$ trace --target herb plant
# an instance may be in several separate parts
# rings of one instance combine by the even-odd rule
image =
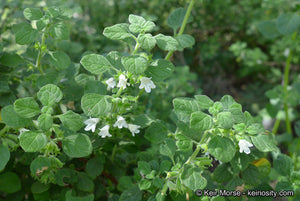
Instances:
[[[129,21],[105,27],[103,34],[110,43],[116,43],[129,51],[122,51],[118,49],[101,53],[94,51],[86,51],[78,58],[82,46],[69,41],[73,12],[65,6],[36,8],[24,8],[23,13],[24,19],[10,27],[20,50],[11,51],[2,44],[0,62],[7,70],[1,69],[0,93],[1,97],[0,150],[0,200],[82,200],[86,201],[99,200],[141,201],[186,200],[257,200],[272,200],[274,195],[295,200],[299,200],[300,180],[297,164],[298,153],[291,154],[292,158],[282,152],[279,147],[280,143],[292,141],[292,122],[297,116],[291,118],[290,109],[299,105],[299,77],[293,77],[293,83],[290,87],[289,73],[294,47],[289,47],[284,72],[284,85],[278,85],[265,93],[270,99],[270,103],[263,112],[276,119],[275,125],[271,131],[265,130],[261,119],[244,110],[234,97],[226,95],[215,101],[193,88],[189,81],[196,81],[195,74],[190,72],[187,66],[174,65],[174,52],[181,52],[195,44],[194,36],[185,33],[185,29],[193,20],[191,13],[196,1],[191,0],[186,8],[181,7],[173,10],[165,21],[173,35],[159,33],[155,21],[150,18],[132,14],[127,17]],[[237,41],[228,48],[244,67],[238,72],[239,78],[267,70],[261,68],[269,57],[259,48],[250,49],[245,42]],[[288,13],[278,17],[277,21],[262,21],[256,26],[265,37],[273,38],[290,34],[293,41],[297,39],[298,21],[299,16],[295,13]],[[281,142],[277,134],[281,119],[285,122],[290,141],[284,138]],[[299,122],[295,122],[296,132],[299,136]],[[269,192],[268,197],[257,193],[258,191]]]

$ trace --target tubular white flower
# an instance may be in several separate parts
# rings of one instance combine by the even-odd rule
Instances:
[[[107,125],[103,127],[104,128],[98,129],[101,131],[97,134],[103,138],[108,137],[112,137],[112,136],[109,132],[109,127],[111,126]]]
[[[124,128],[122,127],[128,128],[128,126],[124,118],[123,117],[118,115],[117,117],[117,121],[115,122],[114,127],[118,127],[119,129]]]
[[[247,141],[242,139],[242,140],[239,141],[239,145],[240,149],[239,151],[240,153],[245,152],[243,153],[249,154],[250,152],[249,146],[250,147],[251,147],[254,145],[252,144],[251,143]]]
[[[140,132],[140,129],[139,131],[140,126],[139,125],[129,124],[128,123],[128,128],[134,137],[135,135],[136,134]]]
[[[84,130],[87,131],[92,130],[90,131],[95,132],[96,126],[100,119],[98,118],[92,118],[88,119],[83,123],[87,125]]]
[[[139,87],[139,89],[143,89],[144,88],[147,93],[150,93],[152,88],[154,88],[152,89],[156,88],[156,86],[151,79],[152,78],[143,77],[140,79],[141,83]]]
[[[109,90],[115,87],[116,86],[116,82],[115,81],[112,77],[108,79],[105,83],[108,85],[107,90]]]
[[[122,86],[124,90],[127,86],[130,86],[129,82],[128,84],[127,81],[127,77],[126,79],[125,75],[121,74],[119,77],[119,81],[117,87],[121,88]]]

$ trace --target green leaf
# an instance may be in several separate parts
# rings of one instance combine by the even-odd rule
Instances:
[[[186,9],[184,8],[178,8],[176,9],[168,16],[167,21],[167,25],[173,29],[176,30],[180,27],[181,27],[182,24],[186,13]],[[192,21],[192,17],[190,16],[187,21],[187,23],[191,22]]]
[[[192,113],[196,111],[200,111],[201,109],[201,108],[198,103],[199,102],[194,99],[188,98],[177,98],[173,99],[174,112],[176,113],[179,119],[180,120],[185,122],[189,122],[191,120],[189,119],[191,114]]]
[[[44,148],[46,146],[47,142],[47,138],[45,134],[35,131],[26,131],[21,134],[19,140],[20,140],[20,144],[24,151],[27,152],[37,152]]]
[[[69,110],[65,113],[61,115],[58,116],[63,125],[72,130],[75,131],[79,130],[83,125],[83,121],[81,116],[79,114],[75,113],[74,112]]]
[[[44,106],[50,106],[54,105],[54,104],[59,102],[62,98],[63,97],[63,93],[61,92],[60,88],[55,85],[51,84],[47,84],[41,88],[37,94],[38,99],[39,99]]]
[[[77,172],[78,176],[78,181],[76,185],[77,189],[78,189],[85,192],[93,192],[94,188],[94,184],[92,180],[90,179],[86,173],[82,172]]]
[[[49,131],[50,128],[52,128],[53,122],[52,116],[49,114],[41,114],[38,118],[38,120],[37,118],[39,128],[45,131]]]
[[[201,175],[202,172],[200,168],[192,167],[187,167],[187,165],[184,169],[184,171],[181,176],[181,181],[182,179],[183,184],[189,188],[194,191],[198,189],[203,189],[205,188],[207,184],[207,180],[203,177]]]
[[[92,152],[92,145],[90,139],[87,135],[79,133],[78,134],[70,135],[64,138],[62,142],[63,147],[63,151],[70,157],[75,158],[85,157],[90,155]]]
[[[89,93],[93,93],[102,95],[106,95],[107,93],[107,86],[100,81],[94,80],[87,80],[85,85],[84,88],[84,92],[85,94]]]
[[[128,57],[122,57],[122,59],[121,61],[124,67],[127,71],[137,75],[141,74],[146,70],[148,65],[148,61],[143,57],[137,56],[130,56]]]
[[[120,23],[122,24],[118,24],[108,27],[106,27],[103,32],[103,35],[113,40],[120,40],[132,37],[133,36],[129,31],[129,24],[125,23]]]
[[[30,171],[32,176],[36,178],[38,178],[44,183],[50,182],[48,181],[54,182],[55,180],[54,176],[57,170],[63,166],[63,164],[60,160],[53,156],[46,156],[48,157],[39,156],[32,161],[30,165]]]
[[[173,37],[169,36],[166,36],[162,34],[159,34],[155,36],[156,41],[159,48],[165,51],[174,51],[178,50],[180,46],[179,45],[178,41]]]
[[[159,173],[160,172],[161,173],[165,173],[165,171],[169,171],[171,169],[172,165],[172,163],[168,160],[163,160],[160,165]]]
[[[293,163],[292,159],[288,156],[283,154],[279,154],[274,160],[273,162],[273,166],[276,171],[280,174],[284,176],[290,176],[294,169]]]
[[[14,128],[18,128],[25,127],[33,124],[31,119],[27,119],[20,116],[15,112],[13,105],[9,105],[2,108],[1,113],[1,117],[3,121],[6,125]]]
[[[38,31],[32,28],[30,24],[26,23],[21,23],[19,24],[13,25],[12,29],[15,34],[15,38],[16,42],[17,43],[21,45],[29,44],[35,41],[38,35]]]
[[[245,184],[256,185],[260,183],[261,183],[261,176],[257,167],[251,164],[250,164],[247,169],[244,170],[241,174],[243,180]]]
[[[62,168],[57,171],[54,177],[55,177],[55,184],[56,184],[63,187],[66,184],[75,184],[78,180],[77,175],[77,171],[69,168]]]
[[[155,81],[162,81],[166,79],[171,76],[174,70],[174,65],[170,61],[162,59],[159,59],[155,61],[151,63],[151,64],[147,69],[145,73],[147,76],[148,77],[152,77],[152,80]]]
[[[50,54],[50,57],[51,55],[50,60],[51,64],[56,67],[56,68],[60,70],[61,69],[66,69],[71,65],[71,61],[69,56],[65,53],[61,51],[57,51]]]
[[[284,35],[288,34],[292,34],[293,32],[297,31],[300,25],[300,16],[297,14],[299,13],[285,13],[281,15],[277,18],[277,28],[280,33]]]
[[[98,75],[103,73],[108,70],[108,69],[112,67],[110,63],[104,56],[96,54],[88,54],[90,55],[86,55],[81,59],[80,63],[82,64],[84,68],[93,74]]]
[[[213,176],[214,180],[218,182],[219,183],[224,183],[230,180],[233,176],[231,172],[230,173],[230,168],[228,164],[227,163],[219,165],[215,170],[214,169]]]
[[[144,175],[146,175],[150,173],[151,172],[151,168],[150,164],[144,161],[138,161],[138,168],[140,172]]]
[[[108,102],[108,97],[103,95],[96,94],[90,93],[92,94],[86,94],[82,97],[81,102],[81,106],[85,114],[89,116],[95,116],[104,115],[111,111],[111,104],[112,103]]]
[[[181,134],[177,134],[175,135],[176,141],[176,145],[180,151],[188,151],[192,150],[193,146],[193,144],[191,140],[187,137]]]
[[[152,183],[152,181],[151,180],[147,180],[146,179],[142,180],[139,184],[139,189],[142,190],[146,190],[150,188]]]
[[[130,16],[129,14],[129,21],[131,24],[129,26],[129,30],[134,33],[143,33],[152,31],[155,27],[155,25],[154,23],[150,21],[146,21],[143,17],[131,14]]]
[[[259,30],[262,34],[265,38],[267,38],[271,39],[275,38],[281,34],[279,33],[276,25],[276,21],[272,20],[268,21],[263,21],[257,24],[258,31]]]
[[[161,123],[157,122],[153,122],[150,126],[150,127],[146,129],[145,136],[146,139],[153,143],[157,144],[163,142],[166,137],[167,137],[168,131],[165,125]]]
[[[265,130],[262,124],[260,123],[253,123],[255,124],[251,124],[246,130],[250,135],[256,135],[261,134],[265,132]]]
[[[232,128],[234,122],[232,114],[229,112],[220,112],[222,113],[218,113],[217,117],[218,125],[225,129],[229,129]]]
[[[56,23],[51,26],[49,31],[50,31],[51,36],[56,39],[63,40],[68,40],[69,38],[69,31],[66,25],[67,24],[61,23]]]
[[[77,75],[75,78],[76,83],[79,85],[84,87],[87,83],[89,81],[95,81],[95,77],[93,75],[89,75],[85,74],[82,73],[82,74]]]
[[[160,147],[160,154],[170,157],[172,159],[175,154],[176,150],[176,145],[174,140],[170,139],[166,139],[164,142],[164,144],[161,144]]]
[[[119,201],[141,201],[142,199],[142,193],[137,186],[132,188],[131,188],[124,191],[121,195]]]
[[[245,121],[245,116],[243,112],[242,111],[242,107],[241,105],[237,103],[233,103],[230,107],[229,110],[232,115],[233,119],[235,124],[244,123]]]
[[[217,102],[214,103],[213,106],[209,107],[209,113],[215,116],[216,115],[220,112],[224,110],[223,105],[222,103],[217,101]]]
[[[1,57],[0,58],[0,63],[5,66],[11,67],[15,67],[24,62],[23,58],[18,55],[19,54],[7,53],[3,53]]]
[[[215,157],[217,159],[223,162],[224,163],[231,161],[234,156],[235,156],[236,148],[234,144],[231,139],[227,138],[228,137],[215,136],[209,141],[208,145],[208,149],[209,153]]]
[[[71,192],[71,190],[67,192],[66,192],[65,196],[65,200],[68,201],[94,201],[94,196],[93,194],[82,197],[83,196],[78,197],[74,197]]]
[[[195,39],[190,35],[186,34],[182,34],[182,35],[176,37],[176,39],[178,42],[181,48],[182,48],[181,51],[185,48],[187,48],[192,47],[195,43]]]
[[[21,190],[21,182],[17,174],[12,172],[6,172],[0,175],[0,191],[5,193],[9,193],[9,194],[17,192],[20,190]]]
[[[2,171],[4,169],[10,158],[10,154],[9,149],[5,146],[1,144],[0,145],[0,159],[1,157],[0,164],[0,171]]]
[[[40,109],[38,103],[31,97],[26,97],[28,98],[17,99],[14,104],[14,108],[15,112],[19,114],[22,117],[26,118],[30,118],[35,116],[40,113]]]
[[[43,15],[42,11],[38,8],[28,8],[24,9],[23,13],[25,18],[28,20],[37,20],[43,17]]]
[[[232,104],[233,105],[235,103],[236,103],[234,99],[229,95],[225,95],[225,97],[224,95],[220,101],[222,103],[223,107],[225,110],[229,110]]]
[[[275,144],[274,140],[271,135],[261,134],[260,135],[252,136],[251,137],[252,141],[256,148],[262,152],[276,151],[277,149],[276,145]]]
[[[195,99],[196,99],[199,106],[203,109],[209,109],[209,107],[213,106],[214,103],[208,96],[204,95],[195,95]]]
[[[138,41],[142,49],[143,48],[145,50],[149,51],[156,45],[156,41],[154,37],[150,34],[139,34],[138,39]]]
[[[250,154],[246,154],[238,152],[237,151],[234,157],[230,162],[232,168],[235,173],[237,173],[241,171],[244,171],[254,159],[254,156]]]
[[[212,117],[200,111],[198,111],[191,114],[190,126],[193,130],[194,129],[201,131],[205,131],[211,129],[213,126],[213,121]]]
[[[31,191],[32,193],[37,194],[44,193],[42,192],[49,191],[47,190],[51,187],[50,186],[49,184],[45,184],[38,182],[34,182],[31,186]]]
[[[97,157],[90,159],[87,164],[85,170],[89,176],[93,179],[94,179],[101,174],[104,168],[104,161],[99,158],[100,157]]]

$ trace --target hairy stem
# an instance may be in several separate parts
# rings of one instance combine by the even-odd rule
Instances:
[[[280,119],[276,119],[276,121],[273,127],[272,132],[274,134],[276,134],[280,124],[281,120]]]
[[[42,40],[41,44],[39,48],[38,55],[36,62],[36,66],[40,72],[42,74],[43,74],[43,70],[41,64],[41,60],[43,52],[43,51],[42,49],[45,44],[45,41],[46,37],[44,32],[42,35]]]
[[[292,132],[291,123],[289,119],[288,108],[287,100],[288,98],[288,90],[289,78],[290,64],[292,57],[293,50],[290,50],[290,52],[288,58],[287,58],[285,67],[284,72],[284,109],[285,113],[286,127],[286,131],[291,134]],[[297,31],[296,33],[295,31],[292,37],[292,40],[295,41],[297,35]]]
[[[189,5],[183,21],[183,22],[177,35],[178,36],[182,35],[186,26],[188,19],[192,10],[193,6],[195,2],[195,0],[191,0],[190,4]],[[172,55],[174,51],[169,51],[165,58],[167,60],[169,60]]]

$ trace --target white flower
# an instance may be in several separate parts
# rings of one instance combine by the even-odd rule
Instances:
[[[124,127],[127,128],[128,126],[124,118],[123,117],[118,115],[117,117],[117,121],[115,122],[114,127],[118,127],[120,129]]]
[[[140,129],[139,131],[140,126],[139,125],[129,124],[128,123],[128,128],[134,137],[135,135],[136,134],[140,132]]]
[[[19,129],[20,134],[21,134],[27,131],[31,131],[30,130],[25,128],[20,128],[22,129]]]
[[[101,128],[99,133],[97,134],[103,138],[108,137],[112,137],[112,136],[109,132],[109,125],[104,126],[103,128]]]
[[[156,87],[152,80],[150,79],[152,78],[143,77],[140,79],[141,83],[139,87],[139,89],[141,89],[145,88],[145,90],[148,94],[149,93],[151,92],[151,88],[156,88]]]
[[[109,78],[105,83],[108,85],[107,90],[109,90],[115,87],[116,85],[116,83],[114,79],[113,78]]]
[[[98,118],[92,118],[88,119],[83,123],[87,125],[84,130],[87,131],[92,130],[92,132],[95,132],[96,126],[100,119]]]
[[[117,87],[119,87],[119,88],[123,87],[124,90],[127,86],[131,86],[129,85],[131,84],[127,83],[127,79],[122,73],[119,77],[119,81]]]
[[[250,152],[249,146],[250,147],[251,147],[254,145],[252,144],[247,141],[242,139],[242,140],[239,141],[240,153],[245,152],[247,154],[251,153]]]
[[[290,49],[288,48],[286,48],[283,54],[285,57],[288,57],[290,53]]]

